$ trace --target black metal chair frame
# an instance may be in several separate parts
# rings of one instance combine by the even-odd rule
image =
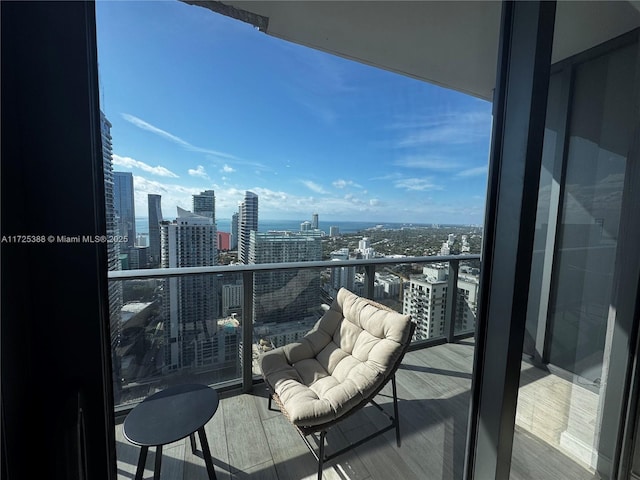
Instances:
[[[318,462],[318,480],[322,480],[322,471],[324,464],[347,452],[392,429],[396,429],[396,443],[399,448],[401,443],[396,380],[395,375],[408,348],[415,329],[415,323],[411,322],[410,331],[407,342],[397,362],[387,377],[369,398],[352,408],[342,416],[330,422],[320,425],[305,427],[294,425],[299,434],[310,451]],[[328,455],[325,454],[325,441],[328,430],[359,410],[369,403],[373,405],[389,419],[390,423],[386,426],[367,436],[339,450]],[[393,416],[385,411],[374,399],[386,385],[391,380],[393,401]],[[286,415],[286,411],[282,406],[280,400],[269,384],[265,382],[269,392],[268,409],[274,411],[279,411],[272,407],[272,400],[276,401],[282,413]],[[308,436],[313,436],[318,446],[318,452],[309,440]],[[315,437],[319,432],[319,438]]]

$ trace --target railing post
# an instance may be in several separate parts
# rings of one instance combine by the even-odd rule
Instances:
[[[455,334],[455,324],[457,312],[457,292],[459,261],[457,260],[449,260],[447,292],[447,300],[444,333],[447,339],[447,342],[453,342]]]
[[[375,264],[365,265],[365,273],[364,297],[373,300],[374,296],[375,268]]]
[[[242,392],[249,393],[252,389],[253,379],[252,364],[253,360],[252,355],[253,331],[253,325],[254,321],[253,314],[253,282],[254,274],[250,271],[246,271],[242,273],[243,283],[243,300],[242,333],[242,347],[241,351],[242,367]]]

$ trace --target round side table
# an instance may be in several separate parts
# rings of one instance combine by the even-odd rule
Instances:
[[[148,449],[151,445],[156,447],[154,478],[159,480],[163,445],[175,442],[189,436],[193,453],[196,453],[195,432],[198,433],[208,474],[210,480],[215,480],[216,476],[205,432],[204,426],[213,416],[219,406],[219,399],[216,391],[206,385],[187,384],[168,388],[150,396],[132,409],[125,419],[123,426],[123,433],[130,442],[141,447],[135,479],[142,480]]]

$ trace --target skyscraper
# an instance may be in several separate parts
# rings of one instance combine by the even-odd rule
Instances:
[[[230,249],[235,251],[238,247],[238,220],[239,218],[238,213],[233,213],[231,221],[231,228]]]
[[[118,234],[127,237],[127,242],[120,244],[129,247],[134,247],[136,234],[135,227],[135,216],[134,195],[133,176],[131,172],[113,172],[114,184],[114,205],[115,211],[118,221]]]
[[[295,271],[255,272],[254,277],[254,322],[262,323],[273,322],[285,322],[302,319],[313,314],[320,304],[320,276],[318,271],[306,269]],[[250,238],[249,264],[313,261],[322,259],[321,235],[317,232],[277,232],[259,233],[252,230]]]
[[[319,228],[319,220],[318,213],[313,213],[312,215],[311,228],[315,230],[318,230]]]
[[[414,340],[421,340],[444,335],[445,318],[447,314],[448,276],[448,267],[436,264],[423,268],[423,275],[411,275],[409,289],[405,291],[403,302],[403,313],[411,315],[416,324]],[[454,327],[456,331],[464,331],[474,328],[477,314],[477,302],[479,287],[479,281],[478,276],[467,274],[458,277],[455,295],[456,311]]]
[[[300,231],[309,231],[312,229],[312,225],[311,222],[307,221],[305,221],[300,224]]]
[[[108,236],[113,236],[117,234],[114,206],[114,182],[113,177],[111,124],[102,111],[100,113],[105,194],[106,232]],[[123,303],[122,282],[109,282],[108,286],[111,345],[115,359],[115,350],[119,344],[121,336],[121,310]],[[108,270],[120,270],[119,251],[119,242],[108,242],[107,247]],[[119,379],[120,365],[114,363],[114,378]],[[114,385],[118,388],[119,382],[115,380]]]
[[[217,329],[217,296],[215,275],[191,275],[167,278],[163,291],[163,309],[165,321],[164,331],[165,337],[165,369],[174,370],[189,367],[201,367],[215,364],[217,355],[215,337]],[[161,238],[162,268],[170,268],[205,266],[216,265],[216,230],[212,219],[189,212],[178,207],[178,218],[173,222],[163,221],[160,226]]]
[[[149,233],[149,264],[151,268],[159,268],[161,261],[161,248],[160,227],[160,223],[163,220],[161,208],[161,195],[153,194],[148,194],[148,211]]]
[[[342,266],[331,269],[331,285],[334,290],[334,295],[342,286],[353,292],[354,291],[356,267],[350,266]],[[330,253],[331,259],[337,261],[349,260],[349,249],[345,247]]]
[[[193,196],[193,213],[199,215],[211,218],[215,225],[215,194],[213,190],[207,190]]]
[[[422,275],[411,275],[409,289],[405,291],[403,302],[403,313],[411,316],[416,325],[416,329],[414,333],[414,340],[420,340],[432,338],[443,335],[447,303],[447,292],[446,267],[439,268],[435,267],[424,267]]]
[[[238,228],[239,239],[238,244],[238,258],[241,263],[249,264],[249,252],[251,231],[258,231],[258,197],[254,192],[246,191],[244,200],[239,208],[238,217],[239,221]]]
[[[193,214],[209,218],[211,219],[214,231],[215,242],[214,249],[215,257],[213,261],[213,265],[217,265],[217,254],[219,246],[215,216],[215,194],[213,190],[205,190],[199,194],[195,194],[192,196],[193,210]]]

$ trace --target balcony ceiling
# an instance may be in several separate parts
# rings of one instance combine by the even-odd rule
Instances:
[[[232,1],[182,0],[187,3],[205,7],[219,13],[238,18],[258,26],[269,35],[422,80],[491,101],[495,80],[501,9],[501,3],[496,1],[265,1]],[[560,1],[557,8],[553,62],[561,60],[640,26],[640,1],[625,2]]]

